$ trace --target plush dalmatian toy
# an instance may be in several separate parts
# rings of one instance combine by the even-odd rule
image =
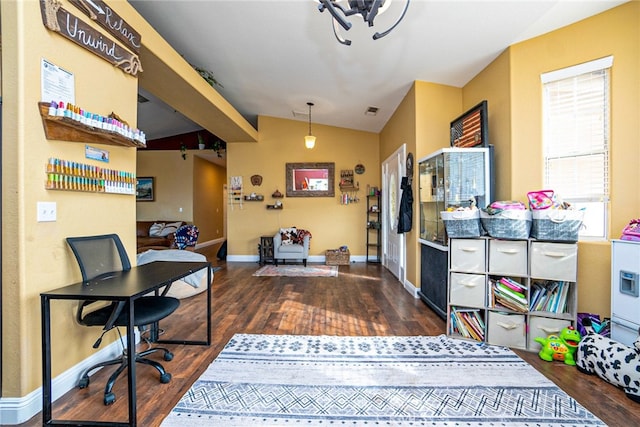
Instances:
[[[588,334],[580,341],[576,357],[576,365],[579,371],[588,374],[596,374],[601,378],[623,389],[627,397],[640,404],[640,335],[636,340],[633,347],[629,347],[611,339],[595,333],[591,325],[591,319],[584,319],[583,324]]]

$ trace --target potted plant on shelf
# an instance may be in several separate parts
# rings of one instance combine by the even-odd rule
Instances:
[[[218,157],[222,157],[222,152],[226,150],[226,143],[220,139],[216,139],[213,143],[212,145],[212,149],[216,152]]]

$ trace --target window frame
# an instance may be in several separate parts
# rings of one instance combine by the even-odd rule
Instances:
[[[610,194],[609,184],[610,180],[611,122],[611,76],[613,61],[613,55],[542,74],[541,73],[542,92],[542,110],[543,132],[542,142],[543,160],[543,172],[545,188],[549,187],[549,165],[559,159],[571,160],[584,155],[594,156],[599,154],[604,157],[603,162],[604,169],[600,173],[606,179],[601,192],[597,197],[574,196],[562,197],[575,206],[579,207],[584,204],[596,203],[601,206],[602,212],[596,213],[598,222],[602,221],[601,225],[602,233],[597,235],[593,234],[585,235],[582,229],[579,234],[579,241],[606,241],[610,235],[609,224]],[[580,83],[578,78],[583,75],[602,71],[606,73],[604,77],[606,84],[603,91],[604,111],[602,123],[603,136],[602,145],[579,153],[557,155],[557,149],[553,156],[549,156],[548,146],[559,141],[549,141],[549,96],[550,84],[565,80],[571,80],[575,83]],[[579,110],[579,106],[574,110]]]

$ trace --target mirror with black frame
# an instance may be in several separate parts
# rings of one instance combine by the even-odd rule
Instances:
[[[286,163],[286,197],[333,197],[335,194],[334,187],[335,163]]]

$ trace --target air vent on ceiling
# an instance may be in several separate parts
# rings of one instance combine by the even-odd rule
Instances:
[[[307,119],[309,115],[309,113],[307,112],[302,112],[293,110],[292,113],[294,118],[302,118]]]
[[[149,99],[148,99],[143,96],[139,94],[138,95],[138,103],[142,104],[143,103],[149,102]]]
[[[376,116],[379,109],[380,108],[371,106],[366,109],[365,114],[365,115]]]

